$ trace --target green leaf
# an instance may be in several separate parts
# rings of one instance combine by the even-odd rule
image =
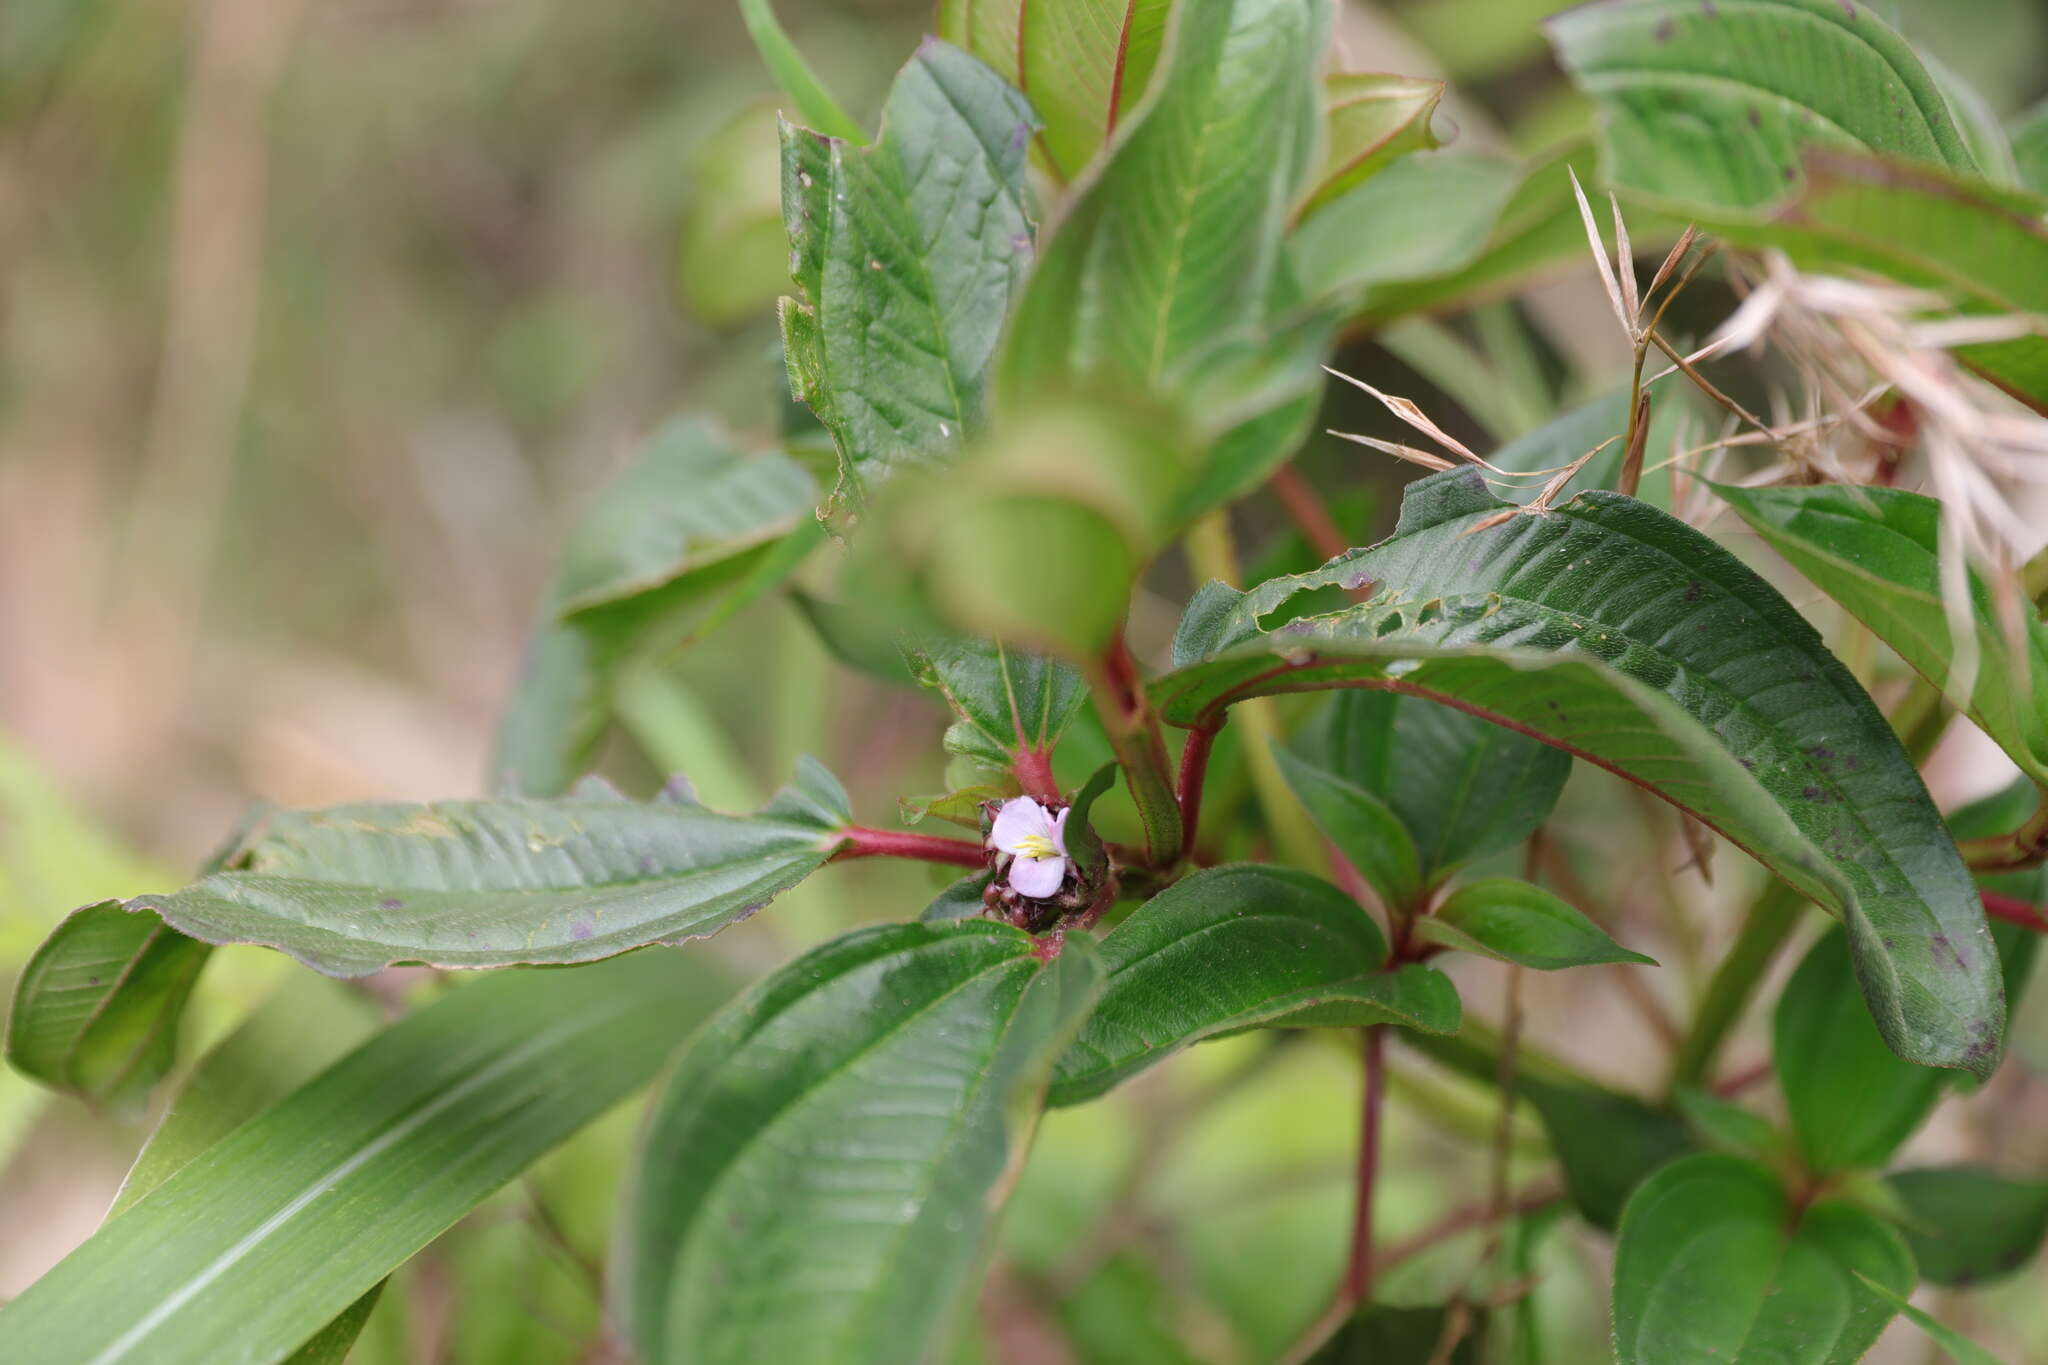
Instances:
[[[1288,784],[1335,848],[1379,894],[1386,905],[1405,912],[1416,905],[1422,885],[1419,855],[1408,829],[1383,800],[1359,786],[1291,754],[1276,744],[1275,753]]]
[[[1443,81],[1374,73],[1336,73],[1323,78],[1326,138],[1323,161],[1297,214],[1304,218],[1332,199],[1357,187],[1408,153],[1437,146],[1430,122],[1444,91]]]
[[[824,133],[860,144],[864,139],[859,126],[841,108],[810,69],[781,26],[768,0],[740,0],[740,12],[759,54],[781,90],[790,98],[801,118]]]
[[[1482,1312],[1465,1319],[1465,1331],[1447,1357],[1440,1352],[1451,1316],[1445,1307],[1374,1304],[1344,1320],[1335,1333],[1309,1356],[1304,1365],[1478,1365],[1486,1358],[1486,1319]]]
[[[383,1026],[382,1012],[367,994],[315,977],[293,979],[276,988],[236,1029],[201,1058],[174,1097],[130,1169],[109,1210],[108,1218],[118,1215],[221,1140],[365,1042]]]
[[[1866,1012],[1858,1006],[1854,969],[1842,930],[1832,929],[1814,945],[1786,985],[1773,1018],[1773,1057],[1797,1143],[1810,1170],[1825,1173],[1882,1166],[1942,1097],[1944,1076],[1939,1070],[1903,1062],[1886,1047]]]
[[[1031,254],[1032,228],[1022,197],[1027,141],[1037,122],[1028,103],[983,63],[944,43],[929,39],[895,79],[885,110],[883,135],[871,150],[791,125],[783,129],[783,202],[798,298],[783,301],[782,316],[791,388],[830,429],[840,455],[840,496],[858,501],[864,481],[902,463],[936,463],[948,457],[978,415],[983,376]]]
[[[1089,164],[1121,118],[1135,108],[1160,57],[1170,6],[1167,0],[1059,0],[1055,3],[1023,1],[1019,6],[1021,56],[1014,83],[1027,92],[1046,123],[1041,140],[1054,170],[1062,179],[1073,180]]]
[[[1944,95],[1950,115],[1972,159],[1983,178],[2002,186],[2020,185],[2015,157],[2010,142],[1997,114],[1985,96],[1953,69],[1930,53],[1921,54],[1923,63]]]
[[[679,954],[650,953],[572,972],[507,972],[484,978],[398,1023],[193,1160],[104,1227],[0,1312],[0,1359],[198,1365],[282,1358],[346,1310],[388,1273],[545,1152],[648,1081],[717,995],[704,970]]]
[[[383,1281],[365,1293],[333,1320],[307,1340],[284,1361],[284,1365],[344,1365],[382,1293]]]
[[[1566,145],[1539,161],[1520,167],[1515,188],[1484,228],[1477,225],[1491,200],[1481,184],[1460,201],[1471,218],[1445,223],[1441,230],[1459,243],[1458,251],[1431,260],[1430,273],[1419,277],[1387,280],[1367,285],[1355,305],[1354,318],[1361,323],[1382,323],[1423,311],[1439,312],[1502,295],[1532,276],[1582,259],[1587,244],[1566,171],[1573,155],[1585,156],[1584,146]],[[1399,215],[1399,209],[1360,199],[1355,210],[1370,220]],[[1631,219],[1640,246],[1654,238],[1643,231],[1652,225],[1639,216]],[[1463,170],[1455,159],[1437,170],[1446,179],[1463,179]],[[1420,172],[1437,157],[1408,157],[1398,164]],[[1436,185],[1422,182],[1414,190],[1427,202],[1435,198]],[[1428,246],[1417,243],[1406,249],[1422,253]]]
[[[1335,696],[1303,736],[1303,745],[1326,754],[1331,769],[1384,800],[1402,820],[1419,850],[1424,881],[1432,887],[1462,864],[1520,845],[1551,814],[1571,770],[1570,756],[1533,739],[1450,707],[1385,693],[1351,692]]]
[[[557,608],[562,614],[599,629],[613,626],[613,612],[642,617],[661,607],[650,599],[696,575],[781,539],[806,518],[817,497],[814,483],[800,463],[780,452],[748,454],[715,424],[702,418],[684,418],[657,430],[640,458],[602,492],[571,535],[556,577]]]
[[[1101,948],[1110,976],[1102,1001],[1058,1064],[1048,1102],[1064,1106],[1091,1099],[1191,1043],[1252,1027],[1351,1027],[1388,1022],[1437,1034],[1455,1032],[1461,1016],[1456,990],[1442,973],[1414,964],[1387,973],[1385,942],[1376,924],[1356,902],[1322,880],[1291,868],[1238,864],[1196,872],[1145,903],[1103,940]]]
[[[1960,651],[1951,639],[1940,579],[1941,503],[1903,489],[1841,486],[1750,489],[1716,485],[1716,490],[1764,539],[1930,681],[1953,694],[1952,664]],[[2016,652],[1990,587],[1972,570],[1968,585],[1978,666],[1971,696],[1950,698],[2031,777],[2048,784],[2048,628],[2031,608],[2022,608],[2021,651]]]
[[[546,598],[518,688],[501,723],[494,764],[502,783],[530,796],[557,796],[586,769],[611,713],[613,692],[631,664],[654,653],[693,644],[789,575],[822,537],[810,514],[817,490],[807,471],[787,454],[746,452],[718,427],[701,419],[680,419],[656,432],[638,461],[601,493],[572,534]]]
[[[1046,124],[1038,141],[1045,161],[1058,179],[1071,180],[1081,173],[1146,91],[1161,51],[1170,4],[1165,0],[1061,0],[1057,3],[1029,3],[1025,0],[940,0],[937,35],[988,64],[1019,90],[1026,91]]]
[[[657,1104],[626,1213],[629,1263],[622,1303],[630,1335],[650,1363],[936,1361],[978,1291],[988,1242],[1009,1178],[1018,1167],[1050,1065],[1101,990],[1102,966],[1085,939],[1073,939],[1048,963],[1028,936],[999,924],[881,925],[845,936],[784,968],[724,1013],[686,1054]]]
[[[706,809],[679,787],[653,803],[638,803],[599,789],[556,801],[455,801],[424,805],[361,805],[268,815],[225,869],[180,892],[130,901],[132,909],[153,911],[179,932],[209,943],[249,942],[274,947],[329,975],[356,976],[402,961],[456,968],[587,962],[655,943],[673,944],[709,935],[749,914],[823,865],[840,842],[836,831],[850,823],[843,790],[824,768],[805,758],[795,780],[755,816],[730,816]]]
[[[1900,1225],[1924,1276],[1935,1284],[1971,1286],[2008,1277],[2031,1263],[2048,1237],[2048,1181],[2012,1179],[1982,1168],[1960,1166],[1900,1171],[1885,1180],[1909,1214]]]
[[[989,872],[974,872],[948,884],[917,917],[920,922],[936,922],[975,918],[983,913],[985,908],[983,893],[991,882],[993,874]]]
[[[912,672],[922,685],[938,690],[963,723],[947,733],[947,751],[967,756],[999,769],[1010,769],[1021,753],[1048,756],[1087,696],[1081,674],[1070,665],[993,641],[960,636],[925,635],[909,637],[901,647]]]
[[[1595,490],[1543,515],[1517,514],[1491,496],[1476,471],[1461,469],[1412,484],[1394,537],[1305,575],[1268,583],[1228,604],[1212,588],[1199,622],[1176,638],[1175,670],[1152,683],[1154,705],[1174,725],[1211,725],[1238,698],[1343,685],[1413,693],[1454,704],[1594,761],[1679,805],[1846,921],[1867,1001],[1889,1046],[1907,1060],[1989,1074],[2001,1051],[2005,1010],[1996,959],[1977,893],[1916,772],[1875,705],[1794,609],[1762,579],[1701,533],[1637,500]],[[1372,588],[1367,602],[1263,632],[1261,621],[1296,592],[1329,584]]]
[[[1776,199],[1800,182],[1802,149],[1815,144],[1898,154],[1965,171],[1976,169],[1938,85],[1910,48],[1865,5],[1830,0],[1608,0],[1565,11],[1548,22],[1559,60],[1598,109],[1598,137],[1605,177],[1614,185],[1686,204],[1743,209]]]
[[[117,901],[104,901],[76,910],[38,947],[23,968],[11,1004],[5,1057],[13,1068],[47,1086],[122,1108],[136,1105],[175,1062],[178,1022],[211,948],[170,929],[155,913],[130,913]]]
[[[1785,1136],[1763,1118],[1708,1091],[1685,1085],[1674,1087],[1673,1102],[1703,1144],[1740,1155],[1770,1161],[1783,1157],[1790,1148]]]
[[[1521,168],[1509,158],[1457,149],[1406,156],[1359,186],[1329,200],[1296,231],[1289,243],[1291,258],[1307,297],[1362,296],[1367,287],[1447,274],[1471,263],[1480,255],[1522,179]]]
[[[1863,1285],[1860,1274],[1903,1294],[1914,1282],[1913,1260],[1897,1234],[1866,1212],[1829,1200],[1796,1212],[1772,1173],[1754,1162],[1721,1153],[1681,1158],[1644,1182],[1630,1199],[1619,1229],[1614,1286],[1614,1346],[1618,1365],[1711,1365],[1715,1362],[1781,1361],[1812,1365],[1848,1365],[1868,1350],[1892,1315],[1891,1306]]]
[[[1540,887],[1510,877],[1478,879],[1457,888],[1433,913],[1416,919],[1413,932],[1427,941],[1540,970],[1623,962],[1657,965],[1653,958],[1624,949],[1581,912]]]
[[[1105,761],[1074,791],[1064,827],[1064,838],[1069,855],[1074,861],[1080,877],[1089,885],[1098,885],[1104,880],[1109,869],[1109,857],[1095,824],[1094,807],[1096,802],[1114,786],[1120,770],[1116,761]]]
[[[2020,185],[2037,194],[2048,195],[2048,99],[2036,104],[2015,119],[2008,129]]]
[[[1918,1327],[1948,1355],[1954,1365],[2004,1365],[1997,1357],[1910,1303],[1903,1295],[1859,1272],[1857,1277],[1867,1289],[1891,1305]]]
[[[1178,9],[1153,90],[1069,205],[1018,303],[998,367],[999,396],[1006,412],[1029,411],[1050,391],[1148,397],[1186,415],[1215,446],[1208,457],[1219,471],[1187,495],[1189,516],[1257,481],[1303,432],[1321,379],[1315,368],[1329,329],[1322,319],[1281,319],[1275,306],[1288,296],[1279,250],[1288,213],[1306,176],[1319,128],[1319,94],[1314,72],[1328,22],[1321,0],[1218,0]]]
[[[914,826],[926,818],[936,818],[977,830],[982,826],[982,806],[990,800],[1000,801],[1015,793],[1011,787],[990,783],[958,788],[936,796],[898,798],[899,811],[905,823]],[[949,727],[949,740],[955,727]]]
[[[366,995],[316,977],[294,980],[277,988],[225,1039],[209,1051],[193,1068],[128,1172],[107,1214],[115,1217],[218,1142],[368,1040],[384,1023],[379,1007]],[[380,1281],[290,1356],[287,1365],[342,1365],[383,1289]]]

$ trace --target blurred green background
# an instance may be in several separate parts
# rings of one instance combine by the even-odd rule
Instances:
[[[291,805],[473,793],[559,536],[645,433],[678,411],[710,411],[769,440],[782,396],[772,304],[785,276],[769,85],[734,8],[720,0],[9,0],[0,14],[0,984],[62,913],[85,900],[174,886],[255,797]],[[1001,1360],[1271,1360],[1322,1303],[1341,1254],[1356,1067],[1340,1046],[1298,1040],[1201,1048],[1127,1103],[1056,1114],[1015,1209],[980,1351]],[[926,698],[838,669],[780,601],[758,605],[640,699],[636,746],[615,744],[608,765],[628,782],[682,766],[716,805],[758,801],[803,750],[824,756],[877,822],[901,794],[939,789],[943,716]],[[587,1360],[599,1306],[590,1280],[632,1116],[617,1115],[419,1260],[376,1319],[361,1360]],[[1339,65],[1452,78],[1441,122],[1470,144],[1536,151],[1584,130],[1587,114],[1552,65],[1537,25],[1556,0],[1393,0],[1341,10]],[[94,1226],[148,1123],[45,1098],[0,1072],[0,1299],[17,1292]],[[2035,0],[1903,0],[1875,6],[2007,114],[2048,93],[2048,7]],[[1429,1076],[1398,1089],[1385,1236],[1397,1242],[1479,1187],[1469,1139],[1492,1122],[1481,1093]],[[783,20],[844,103],[866,116],[931,19],[928,6],[851,0],[784,5]],[[850,923],[913,914],[932,888],[923,869],[862,867],[813,883],[715,946],[743,974]],[[1616,994],[1530,983],[1536,1038],[1621,1081],[1652,1074],[1658,1056]],[[2026,1073],[2048,1059],[2037,1009],[1998,1099],[2005,1136],[1945,1110],[1914,1150],[2048,1165],[2048,1091]],[[1598,391],[1623,356],[1585,269],[1535,295],[1583,390]],[[1598,1242],[1562,1237],[1543,1253],[1566,1361],[1601,1348]],[[217,1037],[286,972],[271,954],[235,948],[208,973],[186,1051]],[[1399,474],[1326,442],[1304,460],[1362,539]],[[2042,1340],[2039,1269],[1957,1314],[1996,1345]],[[1582,775],[1562,819],[1635,820],[1648,840],[1675,840],[1671,822]],[[1354,358],[1438,412],[1453,406],[1384,351],[1361,343]],[[1183,570],[1167,565],[1153,628],[1170,623]],[[1950,762],[1961,788],[1983,787],[1968,755]],[[1249,537],[1280,520],[1250,507]]]

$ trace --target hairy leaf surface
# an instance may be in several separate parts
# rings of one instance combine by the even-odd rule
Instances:
[[[1299,739],[1300,746],[1338,774],[1383,800],[1402,822],[1417,847],[1424,883],[1434,886],[1463,864],[1521,844],[1550,815],[1570,774],[1570,756],[1532,738],[1445,706],[1389,693],[1354,691],[1334,696]]]
[[[1954,1166],[1905,1170],[1889,1175],[1886,1182],[1904,1207],[1901,1228],[1925,1277],[1935,1283],[1963,1287],[2005,1278],[2028,1266],[2048,1238],[2048,1181],[2016,1179],[1977,1167]]]
[[[248,942],[274,947],[327,974],[355,977],[401,961],[453,967],[586,962],[645,946],[706,936],[743,917],[819,868],[839,845],[836,831],[850,823],[844,792],[822,767],[806,758],[796,779],[755,816],[722,815],[700,805],[681,788],[652,803],[633,802],[601,788],[557,801],[456,801],[422,805],[362,805],[269,815],[225,869],[180,892],[132,900],[131,909],[154,912],[182,933],[209,943]]]
[[[1495,877],[1476,880],[1457,887],[1434,913],[1417,919],[1414,932],[1424,940],[1540,970],[1615,963],[1657,964],[1653,959],[1620,947],[1605,931],[1573,907],[1541,888],[1513,878]]]
[[[818,493],[809,473],[786,453],[746,451],[718,426],[701,419],[680,419],[659,430],[638,460],[600,494],[570,537],[542,607],[516,691],[500,723],[494,767],[502,784],[530,796],[558,796],[588,767],[612,710],[612,693],[628,665],[640,658],[697,641],[788,576],[822,537],[810,515]]]
[[[947,748],[997,768],[1008,768],[1021,751],[1048,755],[1086,698],[1084,681],[1072,665],[995,641],[930,635],[908,639],[902,649],[917,681],[940,692],[962,722],[947,734]]]
[[[939,462],[949,456],[979,412],[983,376],[1032,252],[1032,228],[1022,196],[1027,146],[1037,122],[1029,104],[987,65],[947,44],[930,39],[898,75],[885,108],[883,136],[870,150],[792,125],[783,128],[783,200],[798,298],[783,301],[782,318],[791,387],[831,431],[840,456],[841,496],[857,498],[863,482],[899,464]]]
[[[1158,489],[1154,496],[1189,516],[1254,486],[1306,431],[1331,319],[1291,308],[1295,292],[1281,259],[1287,217],[1308,173],[1321,117],[1315,68],[1328,20],[1321,0],[1220,0],[1177,10],[1152,91],[1067,207],[1017,305],[998,365],[998,396],[1008,412],[1037,406],[1046,394],[1076,391],[1127,399],[1133,392],[1172,409],[1197,430],[1206,452],[1188,487]]]
[[[629,1332],[649,1362],[901,1363],[939,1360],[977,1291],[990,1234],[1031,1129],[1049,1068],[1101,989],[1102,965],[1085,939],[1073,939],[1048,963],[1029,937],[1004,925],[966,923],[877,926],[845,936],[788,965],[723,1014],[687,1053],[657,1104],[626,1218],[629,1260],[622,1305]]]
[[[1937,83],[1907,44],[1865,4],[1822,0],[1600,0],[1565,11],[1548,22],[1559,60],[1596,103],[1603,168],[1614,184],[1688,204],[1746,208],[1773,200],[1800,181],[1802,149],[1815,143],[1895,153],[1966,171],[1976,168]]]
[[[1926,1117],[1943,1093],[1943,1073],[1902,1061],[1888,1050],[1853,995],[1854,972],[1842,932],[1835,928],[1817,941],[1785,987],[1774,1015],[1773,1058],[1794,1132],[1808,1168],[1823,1173],[1881,1166]]]
[[[15,987],[7,1030],[6,1059],[13,1068],[45,1085],[89,1099],[124,1106],[138,1102],[175,1062],[178,1021],[211,948],[171,929],[155,913],[130,913],[117,901],[105,901],[77,909],[58,926],[28,960]]]
[[[1616,494],[1589,491],[1550,513],[1520,513],[1491,497],[1475,471],[1454,471],[1413,484],[1394,537],[1307,574],[1265,584],[1241,596],[1213,585],[1198,598],[1175,644],[1176,669],[1153,683],[1154,704],[1176,725],[1213,725],[1232,701],[1248,696],[1346,686],[1417,693],[1520,730],[1635,780],[1714,828],[1846,921],[1862,990],[1887,1044],[1904,1059],[1989,1074],[2002,1048],[2004,1005],[1995,953],[1974,886],[1918,775],[1876,707],[1803,619],[1764,581],[1700,533],[1647,505]],[[1264,631],[1261,620],[1297,592],[1331,583],[1371,590],[1368,602]]]
[[[1775,548],[1931,682],[1953,692],[1951,673],[1957,654],[1942,596],[1939,559],[1941,505],[1936,500],[1901,489],[1831,485],[1805,488],[1718,488],[1719,495]],[[1988,585],[1972,570],[1968,583],[1977,677],[1970,695],[1953,699],[2029,776],[2048,784],[2048,628],[2033,608],[2024,605],[2017,651]]]
[[[1315,876],[1285,867],[1239,864],[1199,871],[1149,900],[1107,936],[1101,946],[1110,977],[1101,1002],[1059,1064],[1049,1098],[1054,1105],[1081,1103],[1194,1042],[1251,1027],[1344,1027],[1391,1023],[1435,1033],[1455,1032],[1462,1017],[1455,989],[1443,974],[1416,964],[1385,972],[1386,944],[1376,924],[1354,900]]]
[[[1892,1315],[1892,1306],[1862,1283],[1861,1275],[1903,1295],[1915,1282],[1912,1257],[1897,1233],[1863,1210],[1826,1199],[1796,1213],[1774,1175],[1758,1163],[1722,1153],[1681,1158],[1643,1183],[1628,1202],[1618,1233],[1614,1294],[1614,1345],[1618,1365],[1724,1365],[1728,1362],[1798,1361],[1803,1365],[1851,1365],[1870,1347]]]
[[[1280,749],[1275,750],[1283,776],[1325,837],[1391,908],[1406,910],[1415,904],[1423,884],[1420,858],[1409,830],[1386,802],[1364,788]]]

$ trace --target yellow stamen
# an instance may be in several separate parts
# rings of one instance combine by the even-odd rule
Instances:
[[[1047,835],[1031,834],[1018,839],[1015,852],[1017,856],[1039,861],[1047,860],[1061,856]]]

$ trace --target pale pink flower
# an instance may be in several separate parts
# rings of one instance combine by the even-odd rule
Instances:
[[[1057,894],[1065,878],[1069,860],[1064,843],[1064,827],[1068,813],[1065,809],[1053,814],[1028,795],[1007,800],[994,817],[989,844],[1010,859],[1007,874],[1008,886],[1022,897],[1042,900]]]

